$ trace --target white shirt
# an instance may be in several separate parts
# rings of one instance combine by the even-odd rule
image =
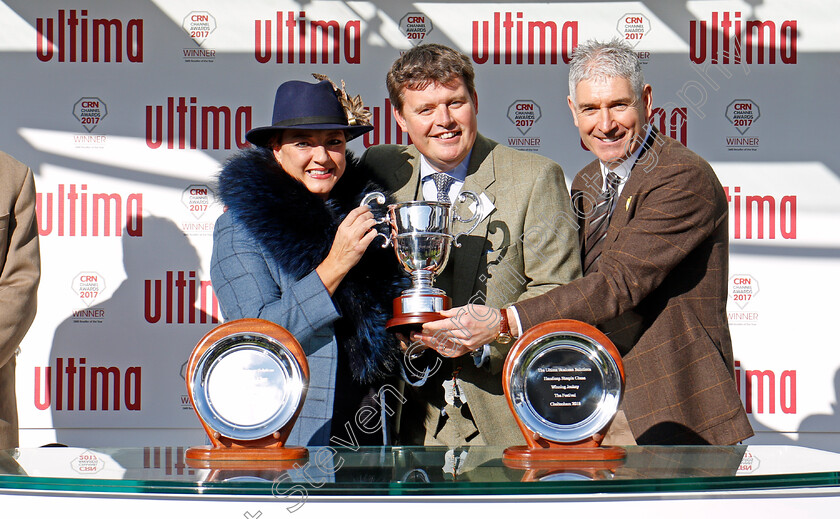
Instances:
[[[613,198],[613,204],[616,204],[625,184],[629,179],[633,168],[644,147],[643,143],[634,151],[632,155],[612,169],[612,172],[618,176],[621,180],[617,188],[616,194]],[[602,161],[599,161],[602,179],[602,191],[606,189],[606,177],[608,169],[608,165]],[[648,125],[647,131],[642,142],[646,142],[650,135],[652,126]],[[610,207],[610,212],[615,208]]]
[[[432,175],[438,172],[428,161],[421,153],[420,176],[422,184],[422,192],[424,201],[437,201],[437,189],[433,180]],[[449,190],[449,200],[455,201],[466,179],[471,152],[453,170],[444,172],[456,179],[451,186]]]

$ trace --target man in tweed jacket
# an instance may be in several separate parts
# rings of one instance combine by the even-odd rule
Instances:
[[[373,171],[376,182],[393,192],[398,201],[436,200],[436,184],[428,178],[433,171],[454,173],[460,182],[450,189],[450,197],[454,202],[456,190],[473,191],[482,198],[483,219],[471,233],[458,239],[462,247],[452,247],[447,265],[434,284],[449,295],[457,307],[475,301],[498,308],[540,294],[580,276],[579,253],[562,167],[545,157],[508,148],[482,136],[477,130],[477,97],[473,83],[474,73],[468,57],[443,45],[427,44],[408,50],[394,63],[388,76],[388,87],[396,120],[414,142],[409,146],[383,145],[370,147],[362,158],[364,165]],[[476,347],[476,357],[454,348],[438,348],[441,356],[429,352],[409,364],[418,369],[427,364],[435,373],[422,387],[408,393],[420,401],[404,409],[400,435],[403,443],[435,445],[518,444],[524,441],[509,410],[501,384],[501,370],[510,345],[490,340]],[[446,400],[443,382],[454,385],[463,396]],[[468,231],[469,225],[455,222],[453,233]],[[469,210],[456,204],[465,217]]]
[[[0,152],[0,300],[3,310],[0,316],[0,449],[10,449],[18,446],[18,421],[15,390],[15,376],[16,354],[19,345],[35,317],[37,291],[40,279],[40,261],[38,232],[35,211],[35,188],[32,170],[5,153]]]
[[[626,389],[621,409],[638,444],[734,444],[754,434],[734,385],[732,348],[725,310],[728,272],[728,214],[726,196],[710,164],[674,140],[660,134],[648,124],[651,113],[651,86],[644,83],[636,54],[627,46],[616,41],[608,43],[588,42],[577,49],[570,68],[570,94],[568,102],[583,142],[598,159],[579,172],[572,186],[572,200],[579,224],[584,277],[538,297],[517,303],[505,312],[524,330],[545,321],[562,318],[580,320],[597,326],[609,336],[622,354],[626,377]],[[620,177],[604,237],[594,232],[595,206],[605,190],[608,170]],[[489,330],[462,341],[468,347],[497,331]],[[426,332],[438,332],[437,323]]]

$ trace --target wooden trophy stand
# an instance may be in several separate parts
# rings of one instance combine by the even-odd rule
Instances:
[[[526,469],[537,467],[544,469],[554,468],[555,464],[550,462],[561,462],[555,467],[572,468],[568,462],[583,462],[583,470],[593,469],[609,460],[622,460],[625,456],[625,449],[618,447],[602,447],[601,445],[612,418],[597,432],[589,437],[569,442],[562,442],[549,439],[528,428],[517,412],[513,402],[510,382],[517,359],[534,343],[549,334],[558,333],[576,334],[590,339],[602,345],[617,364],[620,375],[621,391],[624,386],[624,371],[619,352],[610,340],[596,328],[583,322],[572,320],[557,320],[546,322],[529,329],[516,341],[506,359],[503,370],[504,391],[510,408],[528,445],[508,447],[504,452],[504,461],[507,466]]]
[[[194,468],[207,468],[219,461],[226,467],[234,468],[229,462],[239,462],[235,466],[260,467],[277,467],[277,462],[287,462],[286,465],[308,458],[308,450],[304,447],[295,446],[287,447],[285,443],[299,415],[304,400],[309,378],[309,370],[306,357],[299,343],[289,331],[274,323],[260,319],[241,319],[228,322],[217,327],[204,336],[193,351],[187,365],[186,380],[190,401],[212,444],[208,446],[198,446],[187,449],[185,456],[187,463]],[[234,335],[250,336],[259,335],[265,336],[283,345],[294,357],[299,365],[305,382],[300,401],[294,415],[278,430],[267,433],[263,438],[243,440],[226,436],[214,429],[199,413],[194,398],[195,370],[202,356],[223,340]]]
[[[404,312],[404,301],[415,297],[433,298],[442,300],[440,305],[442,310],[447,310],[451,308],[451,298],[443,293],[438,295],[425,295],[421,296],[413,295],[401,295],[393,300],[393,317],[386,322],[386,329],[391,332],[402,333],[407,333],[413,330],[419,330],[424,323],[435,321],[445,318],[438,312]]]
[[[617,469],[624,465],[624,459],[575,461],[565,460],[542,461],[522,460],[503,458],[503,464],[510,469],[525,470],[521,482],[535,482],[561,478],[569,480],[576,480],[583,479],[593,481],[612,479]]]

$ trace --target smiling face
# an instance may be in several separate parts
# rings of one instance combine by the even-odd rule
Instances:
[[[649,84],[643,87],[641,99],[634,93],[630,81],[621,77],[608,77],[583,80],[577,84],[575,92],[575,103],[569,96],[568,103],[583,142],[590,151],[604,163],[619,163],[631,155],[642,143],[651,113],[651,88]]]
[[[403,95],[403,105],[401,110],[394,109],[395,118],[402,130],[408,133],[413,143],[437,171],[449,171],[462,162],[472,149],[477,133],[477,96],[471,95],[461,77],[447,84],[433,82],[421,89],[405,88]]]
[[[301,182],[312,193],[326,200],[332,189],[344,173],[346,165],[345,149],[347,140],[343,130],[283,130],[279,140],[273,147],[274,156],[277,161],[289,175]]]

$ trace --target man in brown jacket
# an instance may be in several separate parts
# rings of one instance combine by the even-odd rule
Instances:
[[[596,325],[608,335],[622,354],[626,377],[626,390],[617,422],[624,419],[638,444],[734,444],[753,434],[734,382],[732,347],[725,310],[728,272],[728,209],[724,192],[710,164],[674,140],[661,135],[650,124],[652,86],[644,83],[638,58],[629,46],[615,40],[609,43],[588,42],[577,48],[570,67],[570,94],[568,103],[583,143],[598,158],[578,173],[572,186],[572,201],[578,221],[584,277],[503,310],[514,333],[552,319],[574,319]],[[497,310],[471,306],[459,318],[429,323],[417,338],[440,350],[470,349],[507,330]],[[449,342],[440,341],[441,331],[449,334]]]
[[[0,450],[18,447],[18,426],[15,390],[15,357],[19,344],[33,321],[36,311],[36,298],[40,275],[40,261],[37,223],[35,213],[35,193],[34,178],[31,169],[4,153],[0,152],[0,309],[0,409]]]

